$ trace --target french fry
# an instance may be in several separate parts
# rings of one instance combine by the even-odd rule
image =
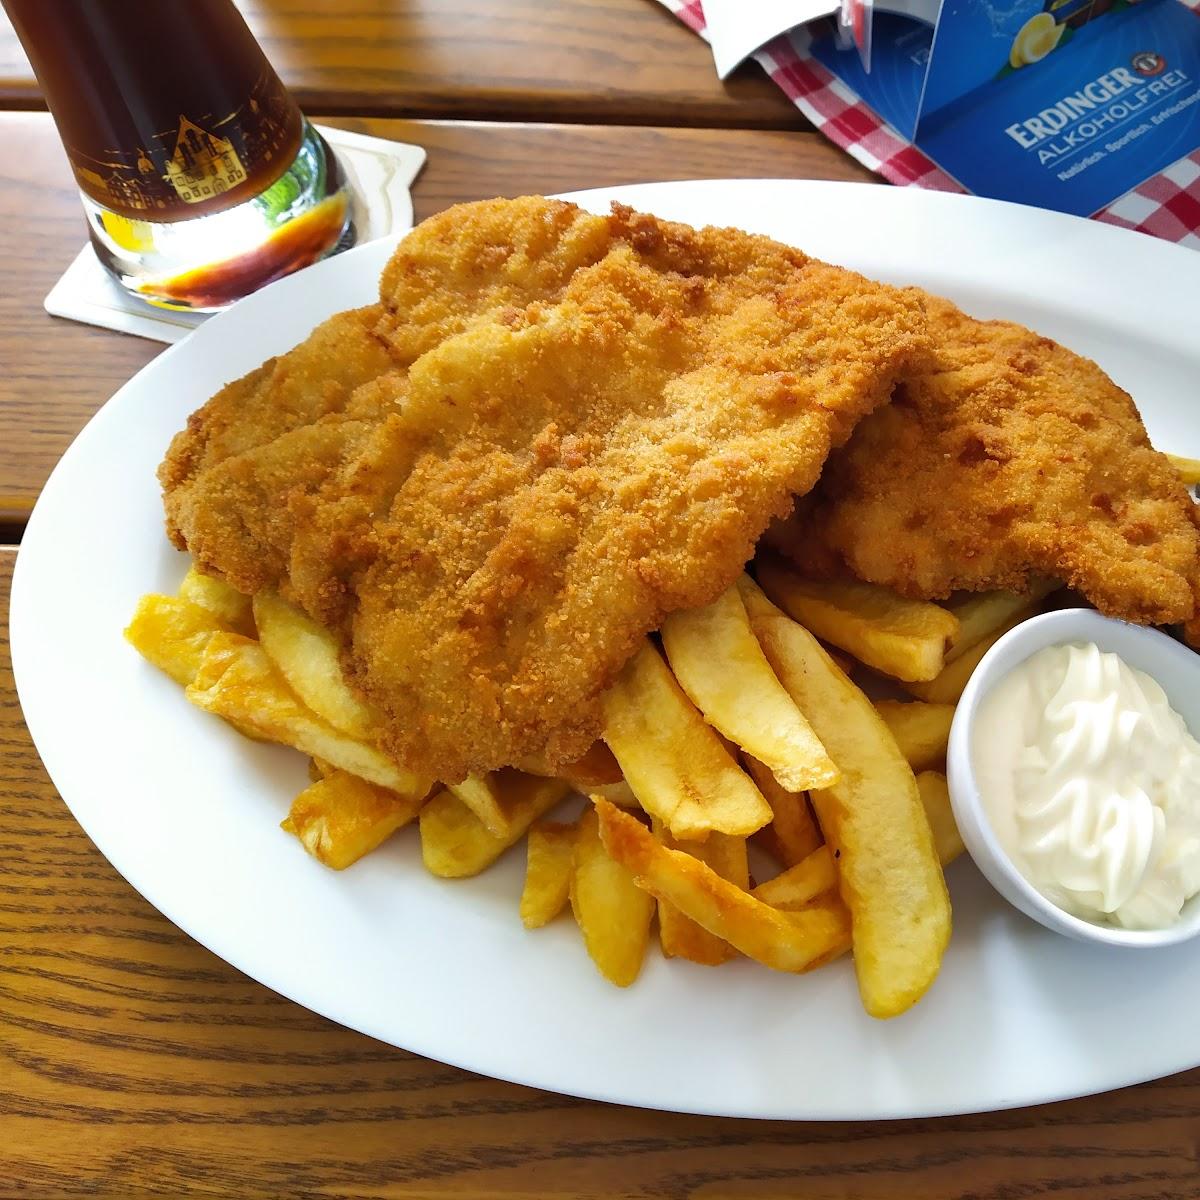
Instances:
[[[840,774],[811,727],[773,673],[754,636],[739,593],[734,586],[707,607],[675,612],[666,618],[660,632],[668,662],[679,684],[710,725],[748,754],[767,765],[782,788],[792,792],[833,784]]]
[[[377,748],[357,741],[328,724],[298,701],[259,644],[234,633],[216,633],[209,638],[196,678],[185,691],[189,701],[261,739],[288,745],[359,777],[405,795],[425,794],[431,784],[387,759]]]
[[[600,795],[619,807],[634,810],[640,810],[641,806],[628,783],[623,780],[618,783],[598,786],[590,789],[590,793]]]
[[[309,764],[309,777],[312,782],[328,777],[336,768],[326,761],[318,757],[310,757]]]
[[[210,610],[178,597],[153,594],[141,596],[129,626],[124,631],[125,638],[148,661],[185,688],[193,681],[200,669],[206,647],[215,633],[231,633],[230,626]]]
[[[698,925],[667,900],[659,899],[658,906],[660,945],[665,958],[679,957],[705,965],[717,965],[735,956],[736,952],[728,943]],[[745,839],[712,833],[704,842],[676,842],[660,822],[654,822],[652,828],[655,837],[667,848],[688,853],[708,865],[716,874],[747,891],[749,884],[749,866]]]
[[[995,591],[973,594],[945,606],[959,621],[959,632],[952,640],[946,652],[945,661],[947,666],[1015,617],[1029,610],[1031,606],[1061,586],[1054,581],[1042,579],[1034,582],[1028,593],[1022,594],[1009,591]]]
[[[874,705],[891,732],[900,750],[914,772],[930,768],[945,760],[955,708],[954,704],[939,704],[915,701],[878,700]]]
[[[527,839],[527,866],[519,910],[524,927],[531,929],[545,925],[562,911],[568,901],[576,834],[576,824],[537,821],[529,829]]]
[[[922,771],[915,776],[921,800],[932,832],[939,859],[944,868],[964,853],[965,847],[957,826],[950,800],[946,775],[936,771]]]
[[[654,907],[653,897],[638,887],[628,869],[612,857],[600,837],[598,817],[590,808],[581,815],[576,835],[570,886],[570,899],[574,915],[583,935],[588,954],[604,976],[619,987],[629,986],[637,977],[645,954]]]
[[[623,780],[619,765],[608,746],[601,740],[597,740],[579,760],[551,768],[542,760],[531,760],[518,764],[521,769],[533,774],[562,778],[569,782],[575,790],[585,794],[592,788],[620,784]]]
[[[440,791],[422,807],[419,819],[423,863],[431,873],[443,878],[463,878],[479,874],[519,840],[534,821],[559,803],[569,791],[569,785],[562,781],[505,770],[496,773],[509,830],[503,837],[491,833],[471,810],[449,790]]]
[[[771,820],[769,805],[688,699],[656,649],[647,641],[622,671],[615,685],[603,696],[604,736],[641,807],[666,825],[677,839],[701,839],[713,831],[745,837]]]
[[[753,889],[752,895],[776,908],[794,910],[802,908],[818,897],[837,888],[838,876],[834,858],[828,846],[821,846],[800,862]],[[965,849],[954,819],[945,776],[936,771],[925,771],[915,777],[920,798],[930,825],[938,858],[943,867],[954,861]]]
[[[413,794],[405,795],[383,788],[340,770],[335,770],[308,787],[295,798],[281,828],[295,835],[311,855],[332,869],[344,869],[377,847],[386,839],[417,816],[425,796]]]
[[[518,768],[531,774],[562,779],[574,790],[585,795],[595,789],[622,807],[639,808],[638,803],[622,774],[616,758],[603,740],[597,739],[582,757],[573,762],[553,767],[540,756],[523,760]]]
[[[224,581],[202,573],[193,565],[188,570],[178,589],[180,597],[214,614],[231,630],[248,637],[254,637],[256,632],[252,609],[251,598],[239,592]]]
[[[958,633],[959,621],[943,608],[931,603],[906,599],[888,589],[855,581],[816,581],[806,579],[773,557],[764,557],[756,565],[761,588],[783,610],[819,638],[843,649],[864,663],[900,680],[930,680],[942,670],[947,643]]]
[[[373,741],[378,722],[369,707],[353,693],[342,671],[339,644],[334,635],[298,609],[273,593],[262,591],[253,598],[253,612],[262,647],[292,689],[310,709],[335,729],[361,741]]]
[[[992,645],[1011,629],[1034,614],[1036,610],[1035,604],[1028,604],[1020,612],[951,662],[932,680],[925,682],[903,682],[904,689],[919,699],[931,703],[956,704],[973,672]]]
[[[491,833],[499,837],[505,837],[509,831],[508,817],[503,808],[494,775],[475,776],[469,776],[460,783],[445,786],[471,810]]]
[[[765,903],[777,908],[788,911],[801,909],[826,893],[837,892],[838,876],[833,856],[827,846],[821,846],[805,858],[772,879],[757,886],[751,894]]]
[[[698,924],[754,960],[781,971],[803,973],[849,943],[850,931],[849,914],[837,896],[829,893],[801,912],[781,912],[722,878],[708,866],[688,854],[663,846],[634,818],[599,798],[594,801],[604,844],[613,858],[629,869],[638,885],[659,899],[668,901]]]
[[[1200,484],[1200,460],[1173,454],[1166,454],[1166,457],[1176,469],[1186,486],[1193,487]]]
[[[809,793],[837,869],[839,893],[853,915],[855,967],[864,1008],[875,1017],[897,1016],[919,1000],[935,978],[950,935],[950,902],[914,776],[882,719],[866,697],[834,666],[811,633],[781,613],[746,576],[740,584],[752,625],[775,672],[807,716],[844,775],[837,785]]]
[[[747,755],[742,758],[746,768],[761,790],[772,810],[772,821],[754,835],[757,842],[783,866],[789,867],[801,861],[825,840],[811,813],[806,795],[783,789],[767,767],[756,759]]]

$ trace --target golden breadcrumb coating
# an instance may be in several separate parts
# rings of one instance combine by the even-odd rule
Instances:
[[[721,229],[692,230],[618,207],[601,218],[562,203],[532,197],[459,206],[421,225],[403,242],[383,274],[380,306],[332,319],[301,346],[216,396],[176,439],[161,471],[170,531],[201,565],[248,593],[274,586],[343,636],[349,675],[386,716],[386,748],[412,769],[447,780],[539,756],[552,765],[582,756],[600,729],[598,699],[645,635],[673,610],[707,604],[734,582],[766,525],[815,484],[828,454],[929,355],[921,294],[878,285],[764,238]]]
[[[770,541],[812,572],[848,569],[858,577],[920,598],[939,599],[956,590],[1024,589],[1033,575],[1063,580],[1108,615],[1138,622],[1162,624],[1193,620],[1197,613],[1200,554],[1195,505],[1170,461],[1152,448],[1133,401],[1092,362],[1014,323],[973,320],[944,299],[928,298],[929,328],[937,349],[937,366],[903,381],[890,403],[861,424],[845,448],[831,458],[819,487],[785,525],[771,530]]]

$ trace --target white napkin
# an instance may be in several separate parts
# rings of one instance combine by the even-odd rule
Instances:
[[[841,0],[704,0],[703,9],[707,32],[719,78],[724,79],[747,57],[777,36],[812,21],[838,13],[842,6]],[[875,0],[874,9],[934,24],[938,16],[941,0]]]
[[[427,157],[422,147],[323,126],[315,126],[335,151],[352,187],[352,211],[359,244],[411,229],[413,212],[410,188]],[[47,313],[163,342],[177,342],[211,315],[159,309],[126,291],[102,267],[89,244],[84,247],[43,301]]]
[[[704,0],[703,8],[710,43],[719,78],[724,79],[746,58],[776,36],[800,25],[836,13],[840,7],[840,0]]]

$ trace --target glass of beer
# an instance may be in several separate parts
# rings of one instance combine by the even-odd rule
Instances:
[[[353,242],[349,190],[333,152],[298,110],[231,0],[2,0],[32,64],[61,137],[81,193],[92,243],[100,261],[127,289],[155,306],[209,312]]]

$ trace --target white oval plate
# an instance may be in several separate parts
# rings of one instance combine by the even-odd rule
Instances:
[[[674,1110],[768,1118],[895,1118],[994,1109],[1104,1090],[1200,1064],[1200,944],[1136,956],[1067,942],[1014,912],[990,890],[967,860],[950,869],[956,931],[939,981],[915,1011],[886,1024],[863,1015],[848,962],[796,979],[743,962],[714,970],[649,954],[640,981],[622,993],[598,977],[569,918],[527,934],[516,916],[524,859],[518,850],[476,881],[442,882],[424,873],[411,831],[340,875],[321,867],[277,826],[306,777],[300,754],[249,742],[187,704],[180,689],[141,660],[120,634],[142,592],[174,589],[186,565],[164,539],[155,469],[171,436],[216,388],[299,341],[323,317],[371,301],[391,244],[375,242],[282,281],[207,323],[123,386],[67,451],[43,492],[20,550],[12,596],[12,651],[25,717],[50,775],[76,818],[115,867],[162,913],[241,971],[313,1010],[389,1043],[490,1076],[608,1101]],[[1200,363],[1194,323],[1200,287],[1200,256],[1134,233],[1020,206],[913,190],[816,182],[720,181],[659,184],[590,192],[570,197],[600,211],[615,197],[668,218],[757,230],[888,281],[919,284],[952,297],[976,315],[1016,318],[1094,358],[1138,399],[1157,445],[1200,457],[1194,394]]]

